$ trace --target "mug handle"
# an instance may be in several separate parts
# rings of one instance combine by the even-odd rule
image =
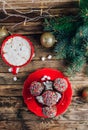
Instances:
[[[12,71],[12,74],[16,75],[19,71],[19,67],[13,67],[10,69],[12,69],[11,73]]]

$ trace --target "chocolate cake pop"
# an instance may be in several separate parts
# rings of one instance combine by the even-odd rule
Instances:
[[[64,78],[58,78],[57,79],[56,78],[54,82],[53,86],[54,84],[54,89],[55,89],[59,92],[64,92],[67,88],[68,87],[67,82]]]
[[[41,96],[37,96],[36,98],[39,103],[49,106],[55,105],[60,99],[61,98],[61,94],[60,93],[49,90],[48,90],[44,92],[43,93]]]
[[[30,89],[30,93],[34,96],[37,96],[41,94],[44,89],[44,85],[42,83],[35,81],[33,82],[32,82],[29,89]]]
[[[43,107],[42,110],[43,113],[46,117],[51,118],[55,117],[57,112],[57,110],[56,106],[49,106],[51,107],[47,106],[45,107]]]

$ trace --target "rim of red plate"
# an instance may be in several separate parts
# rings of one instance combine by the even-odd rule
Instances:
[[[22,67],[29,63],[32,59],[33,57],[34,52],[34,48],[32,43],[27,37],[20,34],[13,34],[9,36],[3,41],[1,48],[1,54],[3,61],[7,64],[12,67]],[[17,37],[15,36],[18,36],[26,40],[29,44],[31,48],[31,53],[30,57],[27,61],[27,62],[22,65],[17,66],[15,65],[10,64],[6,59],[4,56],[3,52],[3,48],[8,40],[11,38]]]
[[[52,81],[59,77],[59,78],[63,78],[67,81],[68,85],[68,87],[65,92],[61,93],[62,95],[61,99],[60,100],[56,105],[56,106],[58,110],[56,116],[57,116],[65,112],[69,105],[70,105],[72,96],[72,90],[71,85],[67,77],[63,75],[63,73],[58,70],[53,69],[49,68],[44,68],[40,69],[30,74],[27,79],[26,79],[24,83],[24,87],[22,93],[24,100],[25,104],[27,105],[28,109],[34,113],[38,116],[46,118],[48,117],[44,116],[42,112],[41,113],[42,108],[40,104],[39,106],[39,103],[34,99],[36,98],[32,96],[28,90],[29,87],[31,83],[32,82],[36,80],[37,81],[42,81],[39,79],[41,79],[43,75],[47,75],[51,76],[51,79]]]

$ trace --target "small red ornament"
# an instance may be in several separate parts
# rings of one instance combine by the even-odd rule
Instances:
[[[85,88],[84,88],[82,92],[82,96],[85,101],[88,101],[88,87],[87,87]]]

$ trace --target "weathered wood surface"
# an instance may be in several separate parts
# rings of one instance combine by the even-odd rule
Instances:
[[[15,8],[16,9],[20,9],[35,8],[42,8],[40,7],[45,8],[47,8],[53,6],[54,7],[55,6],[59,6],[60,7],[61,5],[61,8],[64,3],[64,7],[65,6],[69,4],[73,5],[71,4],[72,2],[74,6],[75,4],[76,6],[78,2],[79,4],[79,0],[52,0],[54,1],[48,0],[18,0],[20,1],[14,0],[0,0],[0,7],[2,10],[3,2],[4,1],[6,8],[7,9],[11,9],[11,7]]]
[[[88,104],[83,101],[79,93],[85,86],[88,86],[88,77],[86,73],[86,68],[88,68],[88,65],[85,65],[81,72],[76,74],[74,77],[69,77],[69,79],[72,84],[73,93],[72,102],[71,104],[65,113],[53,119],[46,119],[38,117],[29,111],[24,103],[22,96],[23,83],[29,74],[37,69],[47,67],[51,67],[55,69],[61,70],[61,71],[65,72],[65,67],[62,60],[59,61],[55,59],[55,57],[50,50],[42,47],[39,41],[40,36],[29,36],[30,40],[33,42],[35,50],[35,56],[31,62],[26,66],[20,69],[20,71],[17,76],[18,80],[14,82],[12,78],[13,78],[13,75],[12,74],[8,72],[8,68],[9,68],[2,60],[0,56],[0,130],[46,130],[83,130],[88,129]],[[47,56],[52,53],[52,57],[53,56],[51,60],[47,60]],[[41,61],[41,57],[45,55],[46,59],[45,61]]]
[[[9,31],[13,33],[30,34],[38,34],[42,32],[43,30],[42,24],[44,20],[44,18],[48,17],[52,17],[56,16],[57,17],[64,14],[65,15],[69,15],[73,14],[73,15],[77,14],[77,13],[79,9],[79,0],[17,0],[0,0],[0,27],[3,26],[5,26]],[[23,23],[25,22],[26,24]],[[26,23],[25,21],[26,19]]]
[[[50,49],[46,49],[41,46],[39,41],[40,35],[35,35],[37,36],[31,36],[29,37],[32,42],[33,42],[35,50],[35,56],[31,62],[31,63],[24,67],[20,69],[20,71],[17,76],[18,80],[14,82],[13,79],[14,76],[10,73],[8,71],[8,66],[3,62],[1,56],[0,59],[0,130],[53,130],[87,130],[88,128],[88,104],[84,102],[79,93],[84,87],[88,86],[88,72],[86,71],[88,67],[88,65],[85,65],[80,73],[78,73],[73,77],[69,77],[69,79],[72,85],[73,93],[72,102],[71,104],[65,113],[53,119],[45,119],[38,117],[29,111],[24,103],[22,96],[22,94],[23,84],[28,75],[32,72],[40,68],[48,67],[61,70],[63,72],[65,72],[66,68],[64,64],[63,60],[56,60]],[[0,0],[0,27],[5,25],[7,29],[13,33],[30,34],[38,34],[42,32],[42,25],[43,19],[27,21],[25,25],[24,24],[25,17],[24,16],[31,18],[40,16],[42,19],[41,14],[41,9],[43,9],[42,16],[46,16],[48,12],[51,17],[66,14],[64,15],[73,14],[75,15],[78,11],[78,6],[79,0],[17,0]],[[13,14],[19,15],[23,14],[23,17],[14,17]],[[42,55],[46,57],[46,61],[41,61],[41,60]],[[50,54],[53,56],[51,60],[48,60],[47,57]],[[8,18],[5,18],[10,15],[13,15]],[[21,23],[16,26],[13,26],[17,24],[17,23]],[[5,2],[5,5],[3,5],[3,2]],[[32,13],[28,12],[32,11]],[[5,6],[5,11],[4,9]]]

